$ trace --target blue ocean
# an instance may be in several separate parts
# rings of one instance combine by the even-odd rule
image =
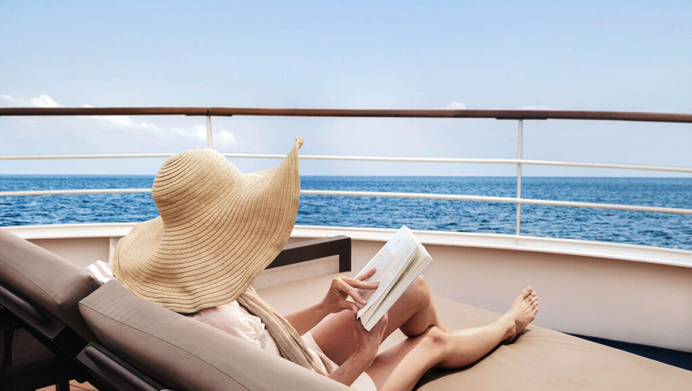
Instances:
[[[513,234],[515,227],[515,204],[438,200],[324,196],[302,196],[296,224],[310,225],[397,228],[404,224],[413,229],[487,233]],[[547,206],[523,205],[522,211],[521,234],[534,236],[577,239],[624,243],[692,250],[692,216],[685,215]],[[692,178],[524,177],[522,183],[522,196],[526,198],[686,208],[692,209]],[[100,194],[93,195],[0,197],[0,226],[48,224],[116,222],[137,222],[155,218],[158,213],[150,194]],[[516,177],[422,177],[306,176],[301,178],[301,189],[433,193],[513,197],[516,193]],[[119,188],[151,188],[154,176],[90,176],[60,175],[42,176],[0,175],[0,191]]]

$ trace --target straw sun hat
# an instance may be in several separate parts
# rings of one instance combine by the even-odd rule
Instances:
[[[184,151],[168,159],[159,171],[152,187],[152,195],[160,214],[158,218],[138,224],[118,243],[113,256],[113,270],[118,282],[141,297],[180,313],[193,313],[202,309],[230,303],[246,290],[257,275],[269,265],[280,252],[290,236],[298,210],[300,185],[298,151],[304,140],[298,136],[294,147],[279,167],[255,173],[243,174],[221,154],[211,149]]]

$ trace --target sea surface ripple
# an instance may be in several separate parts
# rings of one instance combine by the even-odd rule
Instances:
[[[296,224],[354,227],[397,228],[404,224],[413,229],[508,234],[515,234],[515,204],[500,203],[373,197],[310,196],[302,195]],[[692,250],[692,216],[672,214],[549,206],[523,205],[521,212],[521,235],[615,242]],[[669,178],[523,177],[522,182],[522,198],[682,208],[692,209],[692,178]],[[148,220],[159,215],[150,193],[136,194],[112,194],[0,197],[0,226],[47,224],[119,222],[136,222]],[[392,177],[306,176],[301,178],[302,190],[333,190],[454,194],[516,197],[516,177]],[[129,188],[151,188],[154,176],[144,176],[0,175],[0,191]]]

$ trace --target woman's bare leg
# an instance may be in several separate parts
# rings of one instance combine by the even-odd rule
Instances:
[[[422,334],[431,326],[436,326],[445,331],[438,318],[428,285],[424,277],[420,276],[399,299],[388,312],[389,320],[385,334],[385,338],[398,328],[405,334],[410,337]],[[356,346],[352,326],[353,314],[347,311],[343,311],[329,316],[311,330],[312,336],[327,356],[337,364],[340,365],[354,353]],[[336,334],[340,338],[333,338]]]
[[[411,337],[419,335],[426,331],[431,326],[436,326],[442,330],[446,330],[442,325],[438,317],[437,311],[433,301],[429,287],[425,279],[421,274],[407,291],[409,296],[401,304],[401,308],[397,308],[393,314],[390,308],[389,315],[389,321],[392,322],[392,316],[396,317],[394,321],[401,325],[398,328],[402,331],[404,335]]]
[[[366,371],[375,384],[378,391],[387,390],[411,390],[426,371],[431,368],[444,357],[443,349],[445,344],[444,338],[446,333],[432,325],[428,330],[419,336],[408,338],[395,346],[382,353],[378,354],[373,363]]]
[[[378,390],[411,390],[426,371],[435,366],[445,368],[457,368],[469,365],[483,357],[502,341],[514,339],[535,317],[538,305],[537,296],[527,287],[517,298],[508,312],[496,321],[486,326],[455,332],[446,332],[433,325],[419,336],[409,338],[396,346],[378,355],[370,368],[366,371],[376,384]]]

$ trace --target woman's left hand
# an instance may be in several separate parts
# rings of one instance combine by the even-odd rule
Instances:
[[[367,303],[357,291],[358,289],[372,290],[378,288],[379,282],[365,282],[364,280],[370,277],[375,273],[376,269],[374,268],[354,279],[341,276],[335,277],[332,281],[329,291],[323,299],[321,303],[325,310],[330,313],[334,313],[339,312],[345,309],[349,309],[356,313],[360,310],[356,304],[346,300],[349,296],[355,301],[362,305]]]

